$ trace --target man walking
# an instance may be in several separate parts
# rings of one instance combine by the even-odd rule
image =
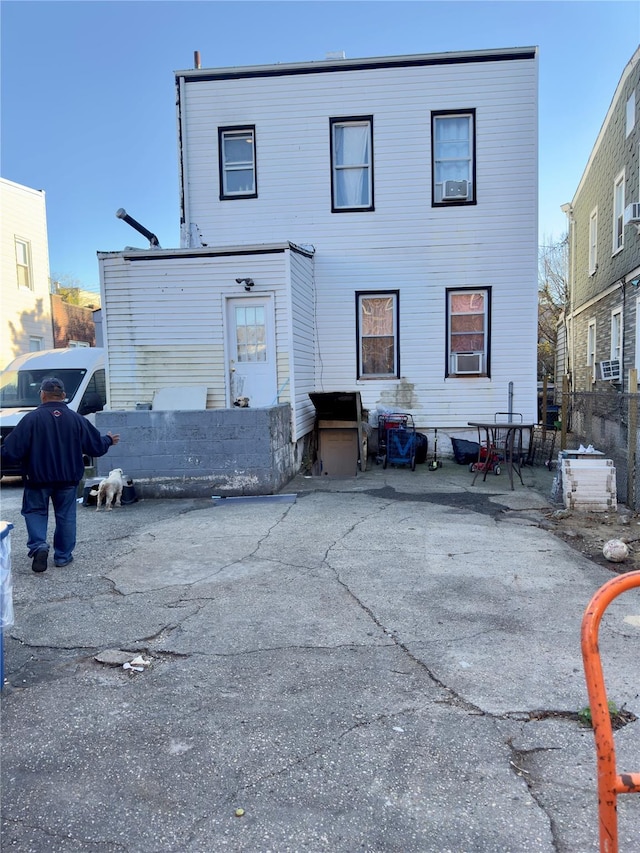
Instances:
[[[76,505],[77,487],[84,474],[84,453],[95,458],[104,455],[112,445],[118,443],[120,435],[102,435],[87,419],[68,408],[65,402],[66,393],[61,379],[53,377],[42,380],[40,388],[40,406],[25,416],[5,439],[1,448],[1,457],[21,465],[25,480],[21,514],[25,520],[28,536],[29,557],[33,559],[32,568],[34,572],[44,572],[47,568],[49,547],[47,537],[49,499],[53,505],[55,516],[55,528],[53,540],[55,566],[63,567],[72,562],[76,539]]]

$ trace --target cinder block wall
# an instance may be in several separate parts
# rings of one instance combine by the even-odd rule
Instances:
[[[290,424],[291,418],[290,405],[284,404],[275,407],[258,409],[240,408],[197,411],[107,411],[96,413],[95,422],[100,432],[120,433],[120,442],[109,450],[108,454],[96,460],[96,475],[103,476],[116,467],[120,467],[134,481],[137,497],[208,497],[214,494],[231,496],[274,494],[297,472],[296,449],[291,442]]]

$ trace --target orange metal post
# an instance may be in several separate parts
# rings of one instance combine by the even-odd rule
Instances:
[[[581,636],[582,653],[596,747],[598,786],[600,845],[600,853],[618,853],[617,795],[624,793],[640,793],[640,773],[616,773],[615,747],[602,666],[598,644],[598,633],[601,620],[607,606],[618,596],[624,592],[640,586],[640,571],[634,571],[613,578],[602,586],[592,598],[583,616]]]

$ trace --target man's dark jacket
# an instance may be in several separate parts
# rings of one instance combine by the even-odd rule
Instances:
[[[38,488],[46,486],[64,487],[77,485],[84,475],[84,454],[94,457],[103,456],[114,442],[110,436],[101,434],[86,418],[69,409],[64,402],[43,402],[38,408],[24,416],[2,443],[2,458],[21,464],[27,487]]]

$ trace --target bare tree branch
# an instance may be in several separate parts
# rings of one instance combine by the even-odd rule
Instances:
[[[557,321],[568,302],[568,236],[566,233],[559,241],[540,246],[538,258],[538,380],[548,376],[553,376],[557,341]]]

